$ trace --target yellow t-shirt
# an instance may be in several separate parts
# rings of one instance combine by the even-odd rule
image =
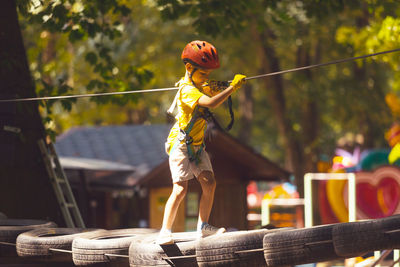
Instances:
[[[172,128],[169,134],[167,142],[170,148],[175,144],[179,135],[180,129],[184,130],[189,123],[193,115],[194,110],[198,104],[199,98],[204,95],[200,90],[193,85],[187,78],[182,78],[179,82],[179,88],[177,102],[178,113],[176,117],[176,122]],[[195,123],[190,131],[190,135],[193,139],[193,145],[202,145],[204,137],[204,133],[206,129],[207,123],[203,118],[199,118]],[[208,95],[206,91],[205,94]]]

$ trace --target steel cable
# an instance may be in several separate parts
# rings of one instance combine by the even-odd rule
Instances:
[[[37,97],[27,98],[5,99],[0,99],[0,103],[13,102],[37,101],[42,100],[49,100],[68,99],[73,98],[94,97],[101,96],[118,95],[140,93],[144,93],[157,92],[177,90],[180,87],[170,87],[166,88],[149,89],[141,90],[136,90],[117,92],[96,93],[72,95],[58,96]],[[400,48],[394,49],[365,55],[353,57],[321,63],[291,69],[280,71],[248,77],[244,80],[250,80],[289,73],[309,69],[319,67],[351,61],[390,53],[399,52]]]

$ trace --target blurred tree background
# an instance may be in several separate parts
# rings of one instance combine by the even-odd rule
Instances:
[[[184,68],[179,55],[187,42],[197,39],[211,41],[220,52],[221,68],[212,74],[214,80],[231,80],[236,72],[250,76],[392,49],[400,48],[400,3],[396,1],[358,0],[354,1],[318,0],[279,1],[261,0],[115,0],[93,1],[71,0],[43,1],[18,1],[20,20],[32,75],[35,79],[37,95],[41,96],[134,90],[170,87],[184,75]],[[317,162],[325,155],[332,156],[337,146],[351,150],[357,145],[365,149],[387,147],[384,134],[394,120],[385,102],[385,95],[390,92],[400,94],[399,52],[367,59],[250,81],[234,97],[236,123],[231,133],[267,157],[293,172],[298,181],[299,192],[303,192],[302,179],[304,173],[316,171]],[[165,114],[176,92],[151,93],[42,102],[40,110],[48,132],[54,136],[74,127],[82,125],[137,124],[165,123],[172,122]],[[227,109],[220,108],[215,111],[223,125],[229,121]]]

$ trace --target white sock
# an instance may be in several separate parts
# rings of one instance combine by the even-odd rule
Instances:
[[[171,234],[171,232],[172,234],[171,229],[162,228],[160,231],[160,234]]]
[[[207,222],[203,222],[199,220],[197,226],[197,231],[200,232],[203,227],[208,224]]]

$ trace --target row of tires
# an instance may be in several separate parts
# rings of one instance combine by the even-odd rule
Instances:
[[[0,219],[0,242],[16,242],[15,252],[21,257],[54,257],[54,251],[61,250],[72,251],[72,258],[74,265],[83,266],[114,261],[125,262],[127,266],[277,266],[286,266],[348,258],[362,255],[373,251],[400,248],[400,214],[380,219],[355,222],[324,225],[300,229],[286,228],[228,232],[221,235],[198,239],[194,232],[172,233],[176,244],[159,246],[155,243],[158,233],[153,229],[145,229],[141,228],[112,230],[65,228],[57,228],[54,223],[41,221]],[[10,246],[0,244],[0,257],[10,252]]]

